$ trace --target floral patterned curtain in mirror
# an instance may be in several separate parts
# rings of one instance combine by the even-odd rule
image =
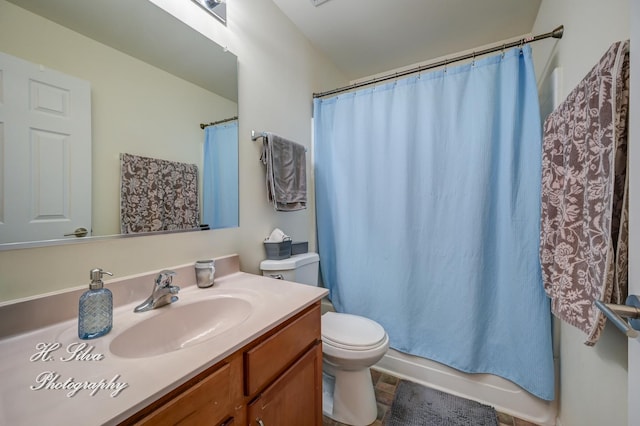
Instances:
[[[144,232],[181,230],[192,229],[199,227],[198,185],[198,169],[196,165],[127,154],[121,154],[121,233],[126,234]]]

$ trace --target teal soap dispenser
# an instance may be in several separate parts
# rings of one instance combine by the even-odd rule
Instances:
[[[93,339],[107,334],[112,329],[113,307],[113,298],[112,293],[109,289],[105,288],[102,279],[104,274],[112,276],[113,274],[98,268],[90,270],[90,288],[81,295],[79,302],[78,333],[79,338],[84,339]]]

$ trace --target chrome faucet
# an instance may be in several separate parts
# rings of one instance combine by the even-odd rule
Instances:
[[[173,279],[176,275],[175,271],[167,270],[162,270],[155,280],[152,294],[142,303],[135,308],[133,312],[142,312],[157,308],[174,302],[178,300],[178,297],[174,295],[179,292],[180,288],[177,286],[171,285]]]

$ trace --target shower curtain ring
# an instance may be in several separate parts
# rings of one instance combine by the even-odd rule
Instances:
[[[472,56],[472,67],[476,66],[475,65],[475,61],[476,53],[477,52],[473,51]]]

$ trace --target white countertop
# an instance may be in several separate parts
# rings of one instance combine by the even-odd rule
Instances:
[[[0,425],[88,425],[117,424],[155,400],[320,299],[328,293],[325,289],[239,272],[216,279],[214,287],[202,290],[191,284],[178,293],[180,300],[173,304],[143,313],[133,313],[133,309],[141,300],[114,309],[113,329],[109,334],[93,340],[80,340],[77,335],[77,318],[37,329],[0,340]],[[143,319],[190,302],[222,294],[235,293],[252,302],[253,311],[245,321],[211,339],[193,346],[160,355],[136,359],[120,358],[109,351],[110,343],[120,332]],[[76,391],[72,386],[83,386]],[[93,357],[97,360],[81,360]]]

